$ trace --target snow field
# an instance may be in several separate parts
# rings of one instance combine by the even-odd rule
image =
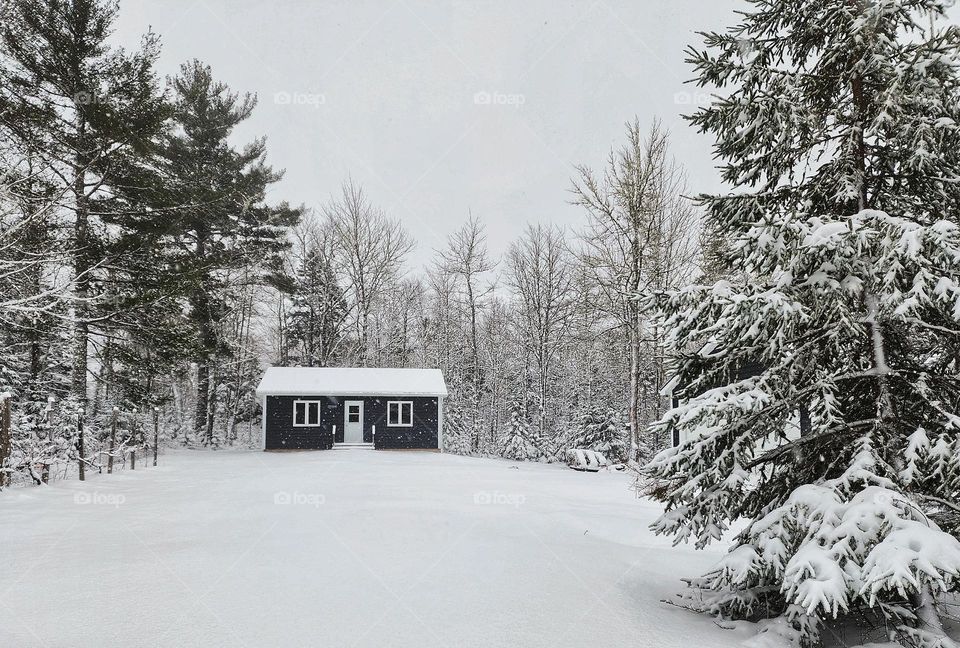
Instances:
[[[750,631],[720,631],[710,618],[665,605],[659,600],[682,588],[680,577],[698,575],[718,559],[718,553],[675,548],[646,529],[659,508],[630,491],[630,476],[614,472],[582,473],[557,466],[426,453],[339,450],[289,453],[179,451],[164,456],[159,467],[36,488],[17,489],[0,495],[0,645],[5,646],[462,646],[738,646]]]

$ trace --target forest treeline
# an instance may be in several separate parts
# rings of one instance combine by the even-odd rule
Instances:
[[[698,248],[696,212],[684,197],[684,173],[670,155],[668,135],[658,124],[628,123],[623,142],[601,169],[580,168],[566,191],[584,209],[584,227],[569,232],[548,223],[531,224],[501,257],[487,250],[482,215],[450,215],[463,223],[440,248],[414,259],[415,243],[395,216],[382,212],[349,177],[315,210],[266,198],[283,174],[268,161],[266,139],[238,142],[232,131],[256,110],[256,96],[226,87],[202,61],[186,61],[170,79],[157,74],[158,35],[148,32],[137,49],[121,50],[109,41],[118,5],[102,0],[15,0],[2,4],[0,74],[0,388],[10,395],[9,433],[0,442],[4,481],[45,477],[102,468],[107,456],[149,444],[145,431],[156,415],[164,438],[191,445],[257,444],[259,408],[253,391],[265,365],[440,367],[449,383],[446,439],[451,451],[551,460],[570,446],[599,448],[619,460],[651,454],[665,439],[640,433],[665,410],[662,338],[636,297],[646,291],[677,285],[693,271]],[[114,409],[119,412],[120,441],[110,442]]]

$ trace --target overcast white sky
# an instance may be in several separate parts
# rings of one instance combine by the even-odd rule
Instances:
[[[196,57],[211,65],[216,76],[236,90],[256,92],[261,102],[239,137],[267,136],[270,163],[287,171],[270,196],[319,208],[350,174],[365,187],[372,201],[403,223],[426,254],[473,211],[487,225],[490,249],[499,255],[528,222],[541,221],[576,228],[584,221],[582,211],[568,203],[573,164],[601,165],[609,149],[623,141],[624,122],[637,116],[644,125],[658,115],[672,131],[676,157],[688,167],[692,191],[715,190],[719,185],[710,155],[710,142],[679,119],[697,89],[683,83],[693,75],[683,60],[684,46],[699,41],[694,30],[723,28],[734,20],[733,9],[746,4],[735,0],[649,0],[446,2],[395,0],[325,2],[317,0],[122,0],[116,38],[131,45],[150,27],[162,36],[161,73],[174,74],[182,61]]]

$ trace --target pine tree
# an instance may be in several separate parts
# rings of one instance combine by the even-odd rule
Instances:
[[[515,400],[511,404],[504,432],[502,451],[504,457],[517,460],[533,460],[538,458],[540,453],[532,442],[532,432],[526,409],[521,401]]]
[[[177,374],[195,350],[191,345],[190,330],[179,311],[171,311],[171,304],[162,303],[152,306],[144,306],[118,316],[120,323],[126,330],[124,336],[116,340],[111,360],[113,364],[111,378],[115,396],[113,403],[126,403],[126,408],[137,406],[145,410],[164,403],[170,396],[169,376]]]
[[[217,325],[233,307],[228,295],[228,270],[241,268],[256,261],[264,274],[259,280],[268,281],[275,270],[277,254],[285,247],[285,228],[296,224],[302,210],[282,203],[274,207],[265,203],[266,190],[283,176],[266,163],[265,139],[258,139],[238,150],[228,141],[235,127],[249,117],[257,103],[252,95],[239,96],[222,83],[215,81],[209,67],[195,60],[181,66],[180,74],[172,80],[174,95],[174,127],[167,140],[164,153],[163,190],[152,195],[156,207],[169,211],[171,221],[164,230],[174,240],[179,253],[171,262],[179,269],[184,294],[189,304],[189,318],[199,350],[196,395],[195,433],[207,443],[213,442],[213,415],[210,397],[216,392],[210,369],[215,362],[230,352]],[[149,231],[154,222],[144,220],[143,226]]]
[[[115,191],[129,183],[132,163],[148,153],[163,125],[166,107],[152,68],[159,51],[156,36],[148,33],[139,49],[129,52],[110,46],[108,41],[117,12],[116,3],[99,0],[12,0],[3,5],[0,26],[3,60],[0,70],[0,110],[4,132],[20,151],[27,152],[38,168],[37,173],[50,182],[61,205],[73,218],[68,256],[72,270],[73,343],[71,389],[79,424],[78,438],[82,446],[87,397],[88,359],[94,307],[101,296],[102,267],[108,265],[103,250],[103,215],[110,207]]]
[[[628,425],[621,413],[611,410],[603,412],[588,412],[581,417],[575,433],[568,444],[569,448],[594,450],[602,454],[610,462],[621,462],[626,461],[630,453]]]
[[[291,298],[290,325],[286,338],[294,349],[290,353],[291,360],[302,366],[326,367],[334,365],[345,336],[345,323],[349,311],[344,291],[340,286],[329,255],[315,244],[301,261],[294,279],[294,291]]]
[[[444,451],[466,455],[471,453],[471,438],[464,420],[463,409],[457,397],[450,397],[443,403],[443,435]]]
[[[701,546],[717,539],[738,518],[750,520],[719,567],[692,583],[701,608],[734,618],[776,617],[760,626],[803,645],[814,644],[825,621],[853,608],[869,608],[888,617],[900,640],[922,646],[949,646],[935,606],[939,595],[957,588],[960,565],[957,519],[960,410],[960,232],[957,227],[960,178],[960,107],[957,70],[959,37],[957,28],[933,29],[945,6],[940,1],[753,0],[740,25],[723,34],[704,34],[708,50],[688,52],[701,84],[729,91],[690,118],[703,131],[715,135],[725,181],[739,189],[731,194],[701,197],[713,225],[732,244],[722,256],[732,278],[666,293],[661,302],[672,351],[679,359],[674,393],[682,403],[661,420],[662,429],[682,431],[686,443],[662,453],[648,466],[652,494],[667,505],[654,529]]]

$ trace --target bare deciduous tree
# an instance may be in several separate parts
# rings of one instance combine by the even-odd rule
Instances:
[[[407,255],[413,247],[413,242],[398,222],[389,218],[380,210],[369,203],[361,187],[349,179],[343,184],[340,198],[332,200],[323,211],[337,240],[338,248],[348,282],[347,290],[355,309],[355,320],[358,362],[364,367],[369,362],[368,336],[370,315],[376,300],[400,273]]]
[[[481,277],[494,269],[495,264],[489,259],[486,244],[486,238],[482,224],[471,214],[465,224],[448,238],[446,248],[439,252],[441,266],[448,272],[462,280],[470,322],[471,370],[475,386],[479,389],[483,379],[479,358],[478,331],[478,311],[482,306],[482,301],[493,289],[492,284],[485,287],[480,286]]]
[[[602,175],[598,176],[588,167],[579,167],[579,177],[574,180],[574,203],[586,208],[589,224],[581,239],[580,260],[599,297],[595,304],[612,322],[625,329],[630,360],[629,420],[631,428],[631,449],[636,456],[640,430],[662,413],[663,403],[659,393],[665,383],[660,331],[650,328],[638,298],[644,294],[678,284],[690,274],[696,254],[697,212],[684,194],[686,187],[685,172],[669,154],[669,133],[656,121],[644,136],[637,120],[627,125],[627,143],[619,150],[611,152]]]
[[[478,313],[483,305],[483,301],[493,289],[493,284],[489,283],[485,287],[481,285],[482,277],[494,269],[495,265],[488,257],[484,229],[481,223],[471,214],[464,225],[448,237],[446,248],[439,252],[439,267],[457,280],[458,286],[464,293],[466,310],[469,321],[469,362],[466,373],[470,376],[469,395],[472,401],[471,408],[472,419],[468,422],[474,450],[479,446],[481,425],[479,420],[483,395],[484,372],[480,360],[478,333]]]
[[[562,231],[552,226],[529,225],[523,237],[511,245],[506,255],[507,281],[518,297],[517,318],[527,352],[533,360],[538,401],[539,433],[546,436],[549,432],[548,419],[549,400],[553,363],[563,343],[572,318],[575,301],[572,293],[573,269]]]

